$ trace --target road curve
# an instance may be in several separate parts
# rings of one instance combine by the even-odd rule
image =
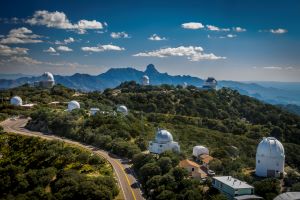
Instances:
[[[30,136],[38,137],[49,140],[59,140],[69,144],[76,145],[86,149],[90,150],[99,155],[103,157],[109,162],[110,162],[113,167],[115,173],[118,180],[119,185],[123,194],[123,198],[126,200],[143,200],[142,192],[138,186],[140,185],[133,174],[133,171],[128,164],[128,161],[126,160],[111,156],[108,152],[104,151],[90,145],[88,145],[68,139],[59,137],[60,136],[44,134],[40,132],[36,132],[28,130],[29,129],[24,128],[28,121],[28,119],[24,119],[20,118],[12,119],[10,118],[0,123],[0,124],[4,129],[4,131],[9,132]]]

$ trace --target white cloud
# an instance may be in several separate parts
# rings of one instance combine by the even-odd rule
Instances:
[[[133,56],[150,57],[157,57],[161,58],[173,56],[183,57],[187,57],[188,60],[192,61],[211,60],[226,59],[226,57],[220,57],[215,55],[211,53],[207,54],[208,53],[204,53],[204,51],[202,47],[187,46],[178,46],[180,47],[172,48],[163,48],[158,50],[146,52],[138,53],[133,55]]]
[[[49,47],[46,51],[45,49],[44,52],[55,53],[56,53],[56,51],[53,47]]]
[[[95,20],[91,20],[91,21],[83,19],[78,21],[77,23],[71,23],[64,12],[60,12],[56,11],[54,12],[50,12],[45,10],[41,10],[35,12],[32,18],[26,20],[26,23],[28,23],[31,25],[43,25],[47,27],[54,28],[63,29],[67,29],[76,30],[79,34],[83,34],[86,33],[86,30],[91,29],[103,29],[103,27],[102,23]]]
[[[226,32],[231,30],[228,28],[220,28],[216,26],[212,25],[206,25],[207,29],[211,31],[223,31]]]
[[[33,32],[25,27],[20,27],[22,28],[18,28],[10,30],[8,35],[0,40],[0,43],[5,44],[18,44],[35,43],[39,43],[43,41],[36,38],[40,38],[41,36],[34,34],[33,33]]]
[[[95,47],[83,47],[82,48],[81,47],[82,51],[91,52],[96,52],[111,51],[120,51],[125,50],[124,48],[117,46],[109,44],[110,45],[99,45]]]
[[[295,68],[290,66],[288,67],[273,66],[265,66],[267,67],[263,67],[263,69],[270,70],[292,70]]]
[[[167,40],[167,38],[158,36],[157,34],[154,34],[147,39],[154,41],[158,41]]]
[[[75,42],[75,39],[71,37],[70,37],[66,39],[63,40],[65,41],[60,41],[56,40],[54,43],[58,45],[67,44]]]
[[[111,37],[115,39],[124,38],[130,38],[130,36],[125,32],[112,32],[110,35]]]
[[[233,38],[238,36],[237,35],[231,34],[229,34],[225,35],[229,38]]]
[[[283,34],[289,32],[285,29],[279,28],[277,29],[270,29],[270,32],[274,34]]]
[[[233,31],[238,32],[244,32],[247,30],[245,28],[237,27],[233,27],[233,29],[232,27]]]
[[[13,48],[5,45],[1,45],[0,43],[0,55],[5,56],[19,55],[23,55],[28,54],[28,50],[27,48],[23,48],[17,47]]]
[[[198,22],[191,22],[187,23],[183,23],[181,26],[182,28],[187,29],[195,29],[193,30],[197,29],[201,29],[204,28],[203,24]]]
[[[57,50],[65,52],[69,52],[74,51],[72,49],[66,46],[61,46],[57,47]]]
[[[28,65],[33,65],[42,64],[42,62],[31,58],[29,57],[24,56],[24,57],[13,56],[6,60],[3,61],[6,63],[16,63]]]

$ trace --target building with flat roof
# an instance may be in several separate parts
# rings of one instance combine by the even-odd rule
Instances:
[[[229,199],[231,200],[236,199],[262,199],[261,197],[254,195],[254,187],[245,182],[239,180],[230,176],[221,176],[217,177],[213,177],[212,183],[213,187],[217,189],[222,193]]]

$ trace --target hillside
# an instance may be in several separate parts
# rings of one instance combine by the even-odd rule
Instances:
[[[126,81],[133,81],[140,82],[143,75],[149,76],[151,85],[156,85],[167,84],[176,86],[177,85],[181,85],[185,82],[190,85],[201,87],[203,83],[203,79],[191,76],[173,76],[166,73],[162,73],[157,70],[154,65],[151,64],[147,66],[145,71],[140,71],[136,69],[128,67],[126,68],[111,68],[106,72],[95,76],[86,74],[76,74],[68,76],[55,75],[55,82],[67,87],[83,91],[102,91],[108,88],[114,88]],[[300,105],[300,97],[299,84],[281,84],[276,82],[267,84],[262,82],[256,83],[251,83],[232,81],[224,81],[220,80],[218,83],[218,88],[227,87],[239,91],[239,93],[256,98],[265,102],[273,104],[293,104]],[[40,80],[40,77],[24,77],[12,80],[0,79],[0,88],[11,88],[19,86],[26,83],[31,83]]]
[[[84,150],[66,145],[61,142],[55,141],[47,141],[40,139],[30,137],[11,134],[0,134],[0,153],[1,157],[0,164],[0,199],[92,199],[113,199],[118,193],[118,188],[112,174],[112,168],[105,160]]]
[[[180,86],[165,85],[157,86],[142,86],[133,82],[125,82],[114,89],[106,89],[103,93],[97,92],[92,92],[75,95],[75,91],[58,85],[48,91],[24,86],[20,88],[5,91],[0,93],[3,97],[8,97],[14,94],[30,101],[34,99],[40,105],[31,111],[23,111],[32,118],[27,128],[59,135],[65,137],[84,142],[109,151],[121,156],[130,158],[149,167],[148,161],[151,160],[151,169],[159,170],[152,175],[170,176],[174,178],[174,169],[176,172],[176,162],[166,171],[159,165],[160,161],[155,158],[143,158],[139,153],[147,148],[147,142],[154,138],[155,132],[158,127],[167,129],[173,134],[174,140],[179,142],[182,151],[177,160],[186,157],[191,157],[192,147],[196,145],[206,145],[215,159],[209,166],[219,175],[231,175],[252,183],[260,181],[250,174],[244,174],[245,170],[253,170],[255,166],[255,158],[256,148],[262,137],[272,136],[278,138],[284,145],[286,154],[287,176],[286,187],[291,187],[295,181],[300,179],[295,173],[300,170],[300,120],[299,116],[292,114],[272,105],[263,103],[255,99],[240,94],[236,91],[226,88],[216,91],[204,91],[190,85],[185,89]],[[65,112],[66,102],[75,99],[81,103],[81,109],[70,112]],[[118,104],[125,104],[129,109],[129,115],[125,117],[120,114],[114,115],[112,113]],[[105,114],[99,113],[90,117],[87,112],[92,107],[98,107],[103,111],[109,112]],[[200,195],[206,196],[207,194],[191,183],[191,190]],[[2,102],[7,117],[15,108]],[[144,177],[141,166],[135,164],[136,171],[140,177]],[[47,104],[60,98],[61,103],[55,106]],[[175,194],[176,198],[185,193],[187,188]],[[147,179],[142,179],[142,183],[145,188],[145,183],[153,177],[151,176]],[[172,154],[163,156],[176,160]],[[201,183],[201,185],[209,187],[209,183]],[[177,180],[175,184],[179,185],[181,180]],[[149,160],[142,162],[138,159],[144,159]],[[159,196],[161,191],[157,191]]]

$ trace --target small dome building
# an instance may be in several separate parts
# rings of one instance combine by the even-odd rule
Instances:
[[[173,141],[173,137],[171,133],[166,130],[162,129],[158,129],[154,140],[149,142],[149,146],[148,148],[151,153],[160,154],[168,150],[174,151],[176,152],[180,152],[180,147],[178,143]]]
[[[16,106],[22,106],[23,104],[21,97],[17,96],[15,96],[10,99],[10,104]]]
[[[182,85],[182,88],[185,89],[186,89],[188,85],[185,81]]]
[[[193,156],[197,158],[201,155],[206,154],[204,155],[209,155],[209,151],[208,148],[207,148],[203,146],[197,145],[199,146],[194,146],[193,149]]]
[[[148,76],[146,75],[145,74],[142,78],[142,85],[145,85],[143,86],[148,85],[150,84],[150,80]]]
[[[205,80],[204,84],[202,88],[204,89],[211,90],[216,90],[217,86],[217,82],[215,78],[211,77],[208,77],[206,81]]]
[[[128,115],[128,110],[126,106],[124,105],[119,105],[117,108],[117,112],[124,114],[124,115]]]
[[[42,87],[46,88],[50,88],[54,86],[54,82],[55,83],[53,74],[49,72],[46,72],[42,75],[41,80],[39,83],[39,86]]]
[[[269,137],[265,138],[265,136],[262,141],[259,144],[257,148],[256,157],[256,175],[262,177],[279,177],[284,175],[285,154],[283,145],[275,138],[273,137]]]
[[[68,105],[68,111],[71,111],[75,109],[80,109],[80,105],[77,101],[73,100],[69,102]]]

